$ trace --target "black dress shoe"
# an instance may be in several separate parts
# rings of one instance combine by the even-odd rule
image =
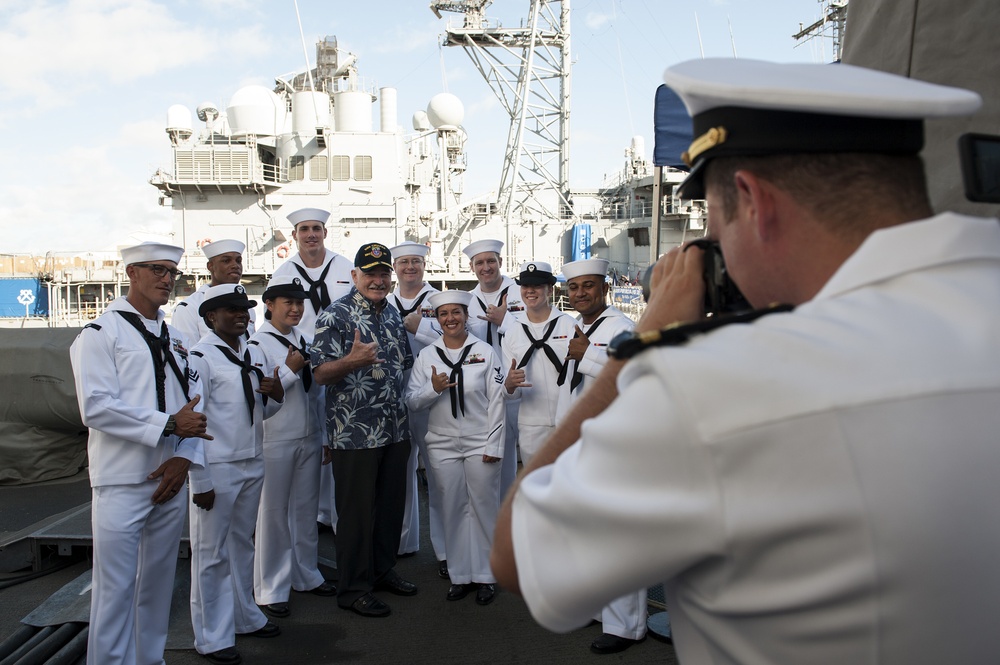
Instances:
[[[379,618],[388,616],[391,612],[391,608],[373,594],[369,592],[355,600],[350,606],[343,609],[349,609],[362,616]]]
[[[399,553],[397,555],[397,559],[408,558],[415,556],[417,553],[417,551],[409,551],[411,552],[407,552]]]
[[[590,646],[591,651],[598,654],[610,654],[622,652],[632,646],[645,640],[645,637],[635,640],[605,633],[602,633],[602,635],[595,639]]]
[[[443,560],[438,563],[438,576],[443,579],[450,579],[448,567],[447,560]]]
[[[228,647],[218,651],[206,654],[202,654],[204,658],[215,665],[238,665],[242,662],[242,658],[239,652],[233,647]]]
[[[274,618],[282,618],[290,616],[290,610],[287,602],[280,602],[258,606],[265,614]]]
[[[336,586],[328,581],[324,581],[318,586],[307,591],[307,592],[318,596],[327,597],[336,595],[337,591]]]
[[[471,591],[476,585],[472,584],[452,584],[449,589],[446,596],[447,600],[452,601],[460,600],[470,593]]]
[[[477,604],[482,605],[488,605],[495,599],[496,591],[496,585],[493,583],[483,583],[479,585],[476,597]]]
[[[331,525],[326,524],[322,522],[317,521],[317,533],[323,533],[324,531],[333,533],[333,529]]]
[[[264,626],[255,631],[243,634],[243,635],[248,637],[271,638],[278,636],[281,632],[279,626],[269,621],[267,621]]]
[[[394,570],[391,570],[384,575],[382,579],[375,583],[374,588],[377,590],[384,590],[395,595],[404,596],[413,596],[419,591],[416,585],[401,578]]]

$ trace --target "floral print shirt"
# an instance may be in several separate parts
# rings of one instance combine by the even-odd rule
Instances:
[[[312,365],[318,366],[325,362],[337,360],[349,354],[354,342],[355,330],[360,330],[360,340],[366,344],[377,340],[379,347],[378,356],[386,361],[350,372],[340,382],[326,386],[326,419],[328,447],[344,450],[377,448],[409,438],[407,411],[404,404],[404,372],[412,366],[413,358],[406,332],[398,312],[384,300],[377,303],[366,298],[353,287],[349,294],[332,303],[318,315],[315,335],[310,351]]]

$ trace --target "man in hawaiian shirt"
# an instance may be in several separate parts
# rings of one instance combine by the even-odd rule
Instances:
[[[338,574],[338,605],[367,617],[388,617],[392,609],[372,593],[376,589],[407,597],[417,593],[417,587],[399,576],[394,569],[404,511],[407,463],[410,452],[407,412],[403,400],[404,372],[412,366],[413,358],[403,323],[397,311],[385,300],[391,289],[392,260],[389,248],[377,243],[370,243],[359,248],[352,273],[354,288],[319,314],[311,352],[315,380],[328,387],[326,391],[327,440],[324,455],[327,460],[332,459],[338,524],[335,539]]]

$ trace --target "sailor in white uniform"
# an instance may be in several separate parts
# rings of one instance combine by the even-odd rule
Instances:
[[[266,307],[265,320],[248,344],[257,346],[264,354],[267,366],[277,366],[284,391],[284,402],[279,412],[264,421],[264,479],[255,535],[254,598],[268,616],[279,618],[290,615],[288,602],[291,589],[323,596],[335,596],[336,588],[326,581],[318,568],[318,535],[316,527],[322,457],[324,408],[323,392],[312,379],[305,337],[297,328],[307,296],[299,277],[280,277],[271,278],[262,297]]]
[[[515,281],[502,273],[503,260],[501,254],[504,244],[501,240],[483,239],[471,243],[462,250],[470,260],[470,268],[476,276],[478,284],[472,291],[473,299],[469,306],[469,332],[490,344],[497,356],[502,358],[501,341],[506,331],[523,315],[524,307]],[[516,475],[518,459],[518,401],[508,401],[506,407],[504,456],[501,465],[501,495],[505,494]]]
[[[523,263],[517,282],[525,308],[524,317],[509,326],[502,342],[504,366],[507,372],[504,396],[509,400],[519,400],[518,421],[519,445],[522,461],[526,464],[555,427],[557,414],[562,392],[568,393],[570,386],[566,359],[570,339],[574,336],[576,324],[574,319],[550,304],[552,288],[556,281],[550,264],[538,261]]]
[[[486,605],[493,601],[496,592],[495,579],[489,565],[489,555],[500,499],[500,459],[503,454],[504,400],[501,394],[503,390],[503,367],[491,346],[467,333],[468,308],[473,296],[467,292],[451,290],[432,294],[429,298],[444,335],[422,350],[413,367],[407,390],[407,404],[413,409],[430,409],[426,436],[429,475],[435,476],[435,491],[440,492],[451,586],[447,594],[447,600],[460,600],[475,587],[477,604]]]
[[[577,312],[577,324],[575,336],[570,340],[567,358],[570,391],[560,393],[570,398],[564,402],[574,401],[596,377],[608,360],[607,348],[612,339],[624,332],[633,331],[635,323],[619,310],[607,303],[609,285],[606,279],[609,261],[605,259],[593,258],[565,263],[562,268],[570,306]],[[647,593],[645,587],[610,602],[595,619],[602,622],[602,634],[591,643],[590,650],[599,654],[618,653],[645,639],[647,628]],[[560,404],[560,412],[569,407]]]
[[[222,284],[239,284],[243,273],[243,253],[247,247],[243,242],[233,239],[223,239],[204,244],[201,249],[207,260],[206,266],[211,277],[209,282],[200,286],[197,290],[176,305],[171,316],[171,324],[182,332],[186,339],[188,348],[192,348],[210,331],[198,311],[208,288]],[[252,335],[255,329],[255,310],[250,310],[250,321],[248,325],[248,335]]]
[[[708,236],[719,242],[729,275],[757,311],[705,318],[704,249],[690,245],[670,250],[653,269],[650,299],[636,331],[613,344],[613,357],[524,473],[500,512],[491,561],[501,585],[523,593],[534,619],[552,631],[570,632],[623,592],[662,581],[678,660],[686,665],[733,663],[877,664],[995,663],[1000,650],[994,617],[1000,615],[1000,529],[997,524],[1000,464],[1000,228],[996,219],[932,212],[920,153],[926,118],[970,115],[982,105],[976,93],[848,65],[786,64],[719,58],[673,64],[663,76],[692,114],[694,139],[684,157],[692,169],[677,196],[709,201]]]
[[[439,291],[424,281],[425,260],[430,248],[423,244],[407,241],[391,248],[396,285],[387,301],[396,308],[403,320],[414,358],[427,345],[437,340],[441,334],[428,299],[429,295]],[[419,549],[420,539],[419,510],[417,479],[418,457],[423,461],[423,467],[427,468],[424,437],[427,427],[427,411],[409,409],[409,425],[411,437],[411,450],[407,473],[406,502],[399,551],[399,555],[403,556],[416,553]],[[440,568],[446,557],[440,511],[439,494],[429,486],[434,481],[428,473],[429,515],[431,543]],[[408,370],[403,382],[408,381]]]
[[[306,288],[308,298],[298,328],[309,343],[315,335],[317,315],[331,303],[348,294],[353,286],[352,274],[353,262],[344,256],[326,248],[324,244],[328,234],[326,226],[330,212],[315,208],[302,208],[286,216],[293,226],[292,236],[298,251],[276,268],[273,277],[299,277]],[[321,477],[320,502],[317,521],[321,524],[336,530],[337,515],[334,503],[334,485],[331,469],[327,467]]]
[[[69,349],[82,421],[90,428],[88,444],[89,470],[92,488],[93,561],[89,642],[87,658],[88,665],[162,664],[180,540],[187,511],[187,473],[205,464],[202,440],[206,435],[206,417],[198,411],[202,388],[188,367],[188,353],[181,333],[166,324],[161,308],[172,293],[183,248],[157,243],[145,243],[120,251],[129,283],[128,295],[114,300],[103,315],[86,325]]]
[[[278,412],[284,395],[278,367],[269,365],[261,349],[244,341],[249,310],[257,304],[248,298],[242,286],[226,284],[209,288],[199,310],[212,330],[191,352],[191,365],[202,381],[208,430],[214,438],[210,447],[206,446],[207,468],[190,471],[193,501],[198,508],[191,511],[190,532],[192,553],[191,612],[196,650],[217,665],[239,664],[241,657],[234,647],[236,633],[270,638],[281,633],[253,601],[254,548],[252,539],[256,523],[264,473],[263,444],[263,420]]]

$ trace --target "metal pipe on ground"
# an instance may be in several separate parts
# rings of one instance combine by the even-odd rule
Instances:
[[[89,624],[85,624],[81,631],[67,644],[47,661],[46,665],[74,665],[79,661],[84,661],[85,659],[89,636]]]
[[[51,626],[45,626],[36,632],[26,641],[14,651],[0,662],[0,665],[14,665],[23,656],[28,653],[36,646],[44,640],[56,630]]]
[[[67,623],[60,626],[54,633],[17,661],[17,665],[48,665],[50,657],[57,653],[73,639],[88,624],[82,623]]]
[[[37,630],[35,627],[23,624],[15,632],[4,640],[0,645],[0,660],[5,659],[25,643],[29,639],[34,635]]]

